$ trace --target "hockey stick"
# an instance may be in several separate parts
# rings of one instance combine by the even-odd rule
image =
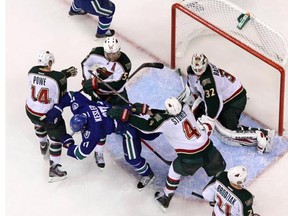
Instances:
[[[137,68],[128,78],[128,80],[129,80],[135,76],[137,72],[138,72],[142,69],[148,67],[162,69],[164,68],[164,64],[163,63],[155,62],[147,62],[149,63],[144,63]]]
[[[130,105],[132,105],[132,103],[130,102],[119,93],[113,88],[108,84],[103,81],[102,79],[97,76],[90,70],[87,71],[93,76],[100,82],[108,88],[115,94],[121,98],[122,100]]]
[[[179,69],[178,67],[177,71],[180,77],[181,84],[183,88],[184,90],[185,88],[185,86],[182,74],[180,67]]]
[[[202,195],[192,191],[192,193],[191,194],[201,199],[205,199],[204,198]]]
[[[166,164],[169,165],[171,165],[172,161],[169,161],[165,159],[157,152],[148,144],[145,140],[141,139],[141,142],[150,150],[159,158]]]

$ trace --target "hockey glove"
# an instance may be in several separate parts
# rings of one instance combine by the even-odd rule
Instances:
[[[49,110],[46,114],[46,119],[45,119],[48,124],[56,124],[60,118],[63,111],[58,105],[54,105],[52,109]]]
[[[146,115],[149,109],[149,105],[140,103],[134,103],[132,106],[132,111],[137,114]]]
[[[107,116],[114,119],[120,120],[124,123],[128,121],[130,112],[127,108],[115,107],[110,108],[107,112]]]
[[[84,81],[83,86],[83,91],[88,94],[91,95],[94,91],[98,89],[98,82],[97,78],[94,77],[94,78]]]
[[[66,78],[72,77],[76,76],[78,72],[77,70],[78,69],[73,66],[72,66],[67,69],[61,71],[65,74]]]
[[[60,141],[62,144],[64,148],[69,148],[70,145],[74,145],[75,143],[75,142],[72,136],[68,134],[65,134],[60,140]]]

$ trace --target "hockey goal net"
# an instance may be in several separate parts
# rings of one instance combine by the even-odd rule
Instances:
[[[255,16],[236,5],[226,0],[187,0],[180,3],[177,3],[172,6],[171,41],[171,68],[181,67],[181,63],[180,59],[187,54],[187,50],[191,41],[198,38],[209,37],[208,41],[214,40],[215,36],[225,39],[236,48],[247,54],[261,62],[272,69],[277,77],[277,82],[270,85],[277,85],[277,92],[271,97],[271,104],[276,103],[273,113],[277,116],[276,119],[275,129],[278,129],[278,133],[281,137],[284,130],[288,130],[287,93],[287,87],[285,91],[285,70],[287,59],[287,44],[285,39],[279,34]],[[258,71],[258,78],[268,75],[262,71],[262,75],[257,69],[252,72]],[[257,83],[254,88],[261,88],[261,86],[266,84]],[[232,60],[236,65],[239,56],[232,56],[236,59]],[[189,65],[191,60],[191,54],[189,54],[190,60],[184,64]],[[190,49],[195,50],[196,45]],[[215,50],[220,56],[219,50]],[[223,47],[223,53],[224,51],[226,47]],[[248,90],[248,98],[249,96],[249,88]],[[260,95],[258,98],[264,97]],[[286,112],[284,108],[286,104]],[[226,69],[224,64],[223,69]],[[269,86],[264,87],[269,89]]]

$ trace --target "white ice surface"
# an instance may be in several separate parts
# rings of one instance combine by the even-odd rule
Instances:
[[[70,0],[16,0],[6,2],[6,51],[6,75],[6,96],[5,113],[6,121],[4,125],[6,132],[5,155],[6,159],[5,186],[6,194],[5,198],[6,216],[47,216],[78,215],[89,216],[95,215],[120,216],[124,215],[151,216],[162,214],[153,198],[154,192],[153,188],[149,187],[141,192],[136,189],[137,180],[133,174],[125,171],[115,161],[106,151],[106,168],[102,173],[96,168],[92,156],[82,161],[76,161],[63,155],[62,162],[69,175],[68,179],[59,183],[48,184],[48,162],[43,160],[39,153],[39,147],[31,124],[25,113],[24,104],[29,92],[27,82],[27,72],[35,63],[37,53],[43,49],[49,49],[56,57],[55,69],[61,69],[74,65],[80,69],[80,63],[92,48],[102,44],[101,40],[96,41],[94,37],[97,21],[90,16],[76,17],[69,17],[68,12],[70,5]],[[167,0],[126,1],[114,0],[117,9],[112,25],[121,41],[123,51],[129,55],[133,64],[132,72],[143,62],[159,60],[169,64],[170,52],[170,5],[177,1]],[[262,216],[287,216],[287,190],[288,176],[287,171],[288,157],[287,153],[264,172],[247,188],[256,195],[254,210]],[[285,24],[286,20],[287,2],[279,0],[242,1],[238,0],[237,3],[248,10],[252,11],[288,38],[288,25]],[[211,215],[211,209],[206,202],[186,200],[180,197],[175,197],[165,215]],[[74,90],[80,89],[81,74],[74,78],[70,79],[69,89]],[[208,47],[203,46],[215,63],[219,60]],[[265,114],[263,118],[275,123],[275,116]],[[257,110],[271,105],[271,101],[262,100],[262,105]],[[226,50],[225,55],[230,56],[229,62],[235,62],[230,52]],[[234,70],[235,65],[228,63],[222,66]],[[245,83],[252,92],[254,87]],[[188,59],[184,64],[190,64]],[[240,78],[246,82],[245,77]]]

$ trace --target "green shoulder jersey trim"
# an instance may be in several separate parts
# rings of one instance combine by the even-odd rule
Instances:
[[[159,128],[165,121],[169,120],[171,116],[167,115],[169,114],[161,113],[157,113],[148,119],[147,120],[138,116],[134,115],[130,115],[129,119],[129,123],[133,126],[137,128],[142,131],[147,132],[153,132]]]

